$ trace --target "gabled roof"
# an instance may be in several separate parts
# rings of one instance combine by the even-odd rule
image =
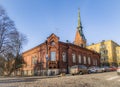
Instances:
[[[47,38],[47,39],[53,36],[57,37],[59,40],[59,37],[53,33],[48,37]]]

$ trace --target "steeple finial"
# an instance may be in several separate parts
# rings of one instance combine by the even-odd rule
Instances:
[[[78,27],[81,27],[81,23],[80,16],[80,8],[78,8]]]

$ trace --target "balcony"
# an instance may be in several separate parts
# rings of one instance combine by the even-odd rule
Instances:
[[[48,61],[48,68],[50,69],[54,69],[58,68],[58,62],[56,61]]]

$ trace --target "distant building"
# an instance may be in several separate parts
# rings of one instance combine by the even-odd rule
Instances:
[[[58,74],[63,72],[65,73],[69,73],[69,70],[71,66],[80,64],[88,66],[100,66],[100,57],[99,53],[90,50],[85,48],[86,44],[86,40],[82,30],[82,28],[80,20],[80,13],[79,11],[78,24],[77,30],[76,34],[74,44],[67,42],[63,42],[59,41],[59,37],[54,34],[52,34],[41,44],[23,53],[23,58],[26,64],[25,65],[22,69],[22,74],[25,75],[44,75],[48,74],[49,75]]]
[[[95,44],[94,43],[92,44],[93,45],[87,46],[87,48],[97,52],[101,54],[101,58],[100,61],[101,59],[101,64],[104,65],[120,65],[120,46],[115,42],[111,40],[105,41],[104,39],[103,41]]]
[[[117,46],[116,49],[116,54],[117,64],[120,65],[120,46]]]

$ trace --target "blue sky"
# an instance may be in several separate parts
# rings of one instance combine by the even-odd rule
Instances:
[[[9,16],[15,23],[18,30],[26,35],[28,39],[28,43],[24,47],[23,51],[27,50],[36,46],[45,41],[48,36],[52,33],[53,33],[57,34],[60,38],[60,40],[65,42],[66,40],[70,40],[68,41],[73,42],[75,37],[76,30],[78,17],[78,8],[80,8],[81,19],[83,27],[83,31],[87,40],[88,45],[89,44],[93,43],[97,43],[103,40],[112,40],[120,44],[120,0],[0,0],[0,5],[2,5],[6,10]]]

